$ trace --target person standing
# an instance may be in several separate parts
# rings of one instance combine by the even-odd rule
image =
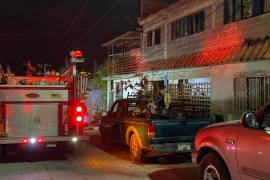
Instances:
[[[7,80],[5,74],[5,73],[1,64],[0,65],[0,84],[6,84]]]
[[[26,64],[26,76],[33,76],[33,72],[34,73],[37,71],[35,67],[32,65],[30,60],[28,60]]]

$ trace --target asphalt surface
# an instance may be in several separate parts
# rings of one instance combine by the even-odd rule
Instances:
[[[103,144],[101,143],[99,134],[95,131],[93,131],[90,136],[90,141],[80,145],[80,147],[71,155],[64,155],[61,150],[52,149],[43,151],[36,151],[8,152],[8,155],[4,157],[0,156],[0,180],[63,180],[82,180],[95,179],[99,180],[108,179],[143,179],[162,180],[166,179],[171,180],[198,180],[197,169],[193,168],[190,161],[180,156],[176,157],[171,156],[149,159],[147,163],[141,164],[136,164],[131,161],[128,149],[126,146],[117,144]]]

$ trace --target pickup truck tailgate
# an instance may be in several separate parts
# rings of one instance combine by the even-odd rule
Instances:
[[[194,119],[174,120],[175,119],[170,120],[166,119],[156,119],[151,121],[151,125],[152,124],[156,126],[156,133],[155,137],[150,140],[150,144],[151,144],[172,143],[177,142],[193,141],[196,134],[198,130],[210,124],[210,119],[198,119],[194,118]]]

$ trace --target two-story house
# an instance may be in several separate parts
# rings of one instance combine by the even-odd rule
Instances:
[[[270,0],[178,0],[178,1],[155,13],[139,18],[139,24],[143,27],[142,45],[143,61],[139,72],[145,72],[152,81],[168,80],[168,91],[171,92],[172,98],[188,98],[196,104],[201,103],[202,107],[206,102],[201,101],[209,101],[211,109],[211,116],[217,120],[227,120],[238,119],[240,114],[244,111],[249,110],[254,110],[270,99],[270,20]],[[150,0],[140,0],[145,3]]]
[[[141,16],[138,21],[142,28],[142,32],[140,37],[141,43],[140,51],[142,56],[135,61],[129,58],[135,65],[128,63],[131,61],[123,61],[119,64],[114,58],[109,61],[114,68],[113,73],[109,77],[108,83],[110,87],[109,91],[119,92],[118,88],[123,89],[123,82],[131,80],[135,82],[143,76],[147,76],[149,81],[156,82],[163,81],[166,89],[170,94],[172,101],[179,101],[191,104],[191,111],[196,111],[200,109],[204,111],[210,110],[210,116],[218,121],[238,119],[242,112],[248,110],[254,110],[270,99],[270,12],[270,0],[177,0],[173,1],[155,0],[140,0],[141,10]],[[116,54],[112,45],[108,43],[103,47],[108,47],[108,54]],[[124,97],[125,90],[121,93],[121,97]],[[115,67],[121,67],[117,71]],[[126,70],[121,72],[121,68]],[[111,99],[115,99],[117,94]]]
[[[107,107],[109,108],[115,100],[127,97],[127,94],[136,91],[136,87],[132,88],[128,88],[129,84],[135,85],[136,83],[140,81],[141,74],[139,74],[137,70],[142,62],[141,43],[141,31],[142,30],[138,29],[133,31],[129,31],[107,42],[102,45],[103,47],[107,48],[108,53],[107,61],[106,66],[107,64],[107,78],[106,76],[108,90],[107,91]]]

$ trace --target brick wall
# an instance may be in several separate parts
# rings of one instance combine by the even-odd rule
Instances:
[[[175,57],[200,51],[210,49],[217,49],[235,45],[240,45],[246,39],[252,39],[263,38],[266,36],[270,36],[270,13],[266,13],[255,17],[224,25],[223,20],[223,5],[219,1],[203,0],[184,0],[176,3],[172,6],[169,7],[160,14],[156,14],[155,18],[145,22],[143,25],[144,37],[144,44],[143,49],[145,60],[154,60],[166,58],[165,53],[168,58]],[[205,31],[203,32],[180,38],[171,41],[171,22],[176,19],[183,17],[201,10],[201,9],[205,9],[206,14]],[[146,33],[150,30],[158,27],[162,27],[162,35],[167,37],[163,37],[160,45],[150,47],[146,47],[146,43],[145,39],[147,38]],[[164,32],[166,28],[168,32]],[[165,39],[167,39],[167,43],[165,43]]]

